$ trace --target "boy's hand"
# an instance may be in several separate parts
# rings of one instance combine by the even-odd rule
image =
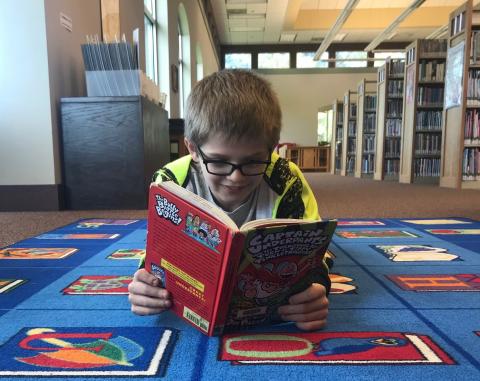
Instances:
[[[326,324],[328,312],[328,307],[329,303],[326,294],[326,290],[324,286],[320,284],[314,283],[304,291],[290,297],[288,305],[281,306],[278,311],[283,320],[295,322],[297,327],[303,330],[314,330],[323,328]]]
[[[131,304],[131,311],[138,315],[149,315],[158,314],[166,310],[171,306],[170,295],[166,289],[161,288],[160,280],[144,269],[140,269],[135,272],[132,282],[128,285],[129,295],[129,300]]]

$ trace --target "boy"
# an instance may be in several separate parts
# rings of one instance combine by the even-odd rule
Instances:
[[[206,77],[195,86],[187,101],[185,120],[185,143],[190,154],[167,165],[154,175],[154,182],[172,180],[222,208],[239,226],[247,221],[270,217],[319,219],[317,205],[314,196],[303,175],[295,165],[279,157],[273,150],[279,140],[281,125],[281,112],[277,97],[266,81],[250,72],[239,70],[223,70]],[[299,329],[312,330],[324,327],[328,312],[328,293],[330,289],[328,270],[324,265],[322,284],[314,283],[306,290],[291,297],[288,304],[279,308],[279,313],[285,321],[294,321]],[[162,288],[158,279],[143,269],[138,269],[129,287],[129,298],[134,314],[145,315],[161,313],[171,306],[168,291]]]

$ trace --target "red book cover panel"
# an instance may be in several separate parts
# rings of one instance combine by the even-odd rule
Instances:
[[[200,209],[188,204],[178,197],[158,187],[151,187],[150,192],[147,243],[147,253],[145,266],[148,271],[160,278],[164,286],[172,295],[172,311],[206,333],[212,334],[215,317],[213,315],[218,285],[221,276],[222,262],[225,256],[226,243],[229,239],[229,230],[223,225]]]

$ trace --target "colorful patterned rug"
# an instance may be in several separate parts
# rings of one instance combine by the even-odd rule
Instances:
[[[160,316],[142,317],[131,314],[127,294],[127,286],[137,266],[138,257],[145,248],[146,220],[114,220],[96,219],[84,220],[15,244],[0,250],[0,379],[35,380],[46,378],[73,380],[137,379],[194,380],[256,379],[265,380],[385,380],[389,379],[454,380],[480,379],[480,222],[461,218],[439,219],[341,219],[330,250],[337,256],[331,275],[333,281],[328,328],[317,332],[302,332],[287,324],[209,338],[169,313]]]

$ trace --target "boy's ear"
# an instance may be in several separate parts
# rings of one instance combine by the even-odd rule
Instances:
[[[199,161],[198,154],[196,150],[196,145],[190,141],[186,138],[184,138],[185,145],[190,154],[195,162]]]

